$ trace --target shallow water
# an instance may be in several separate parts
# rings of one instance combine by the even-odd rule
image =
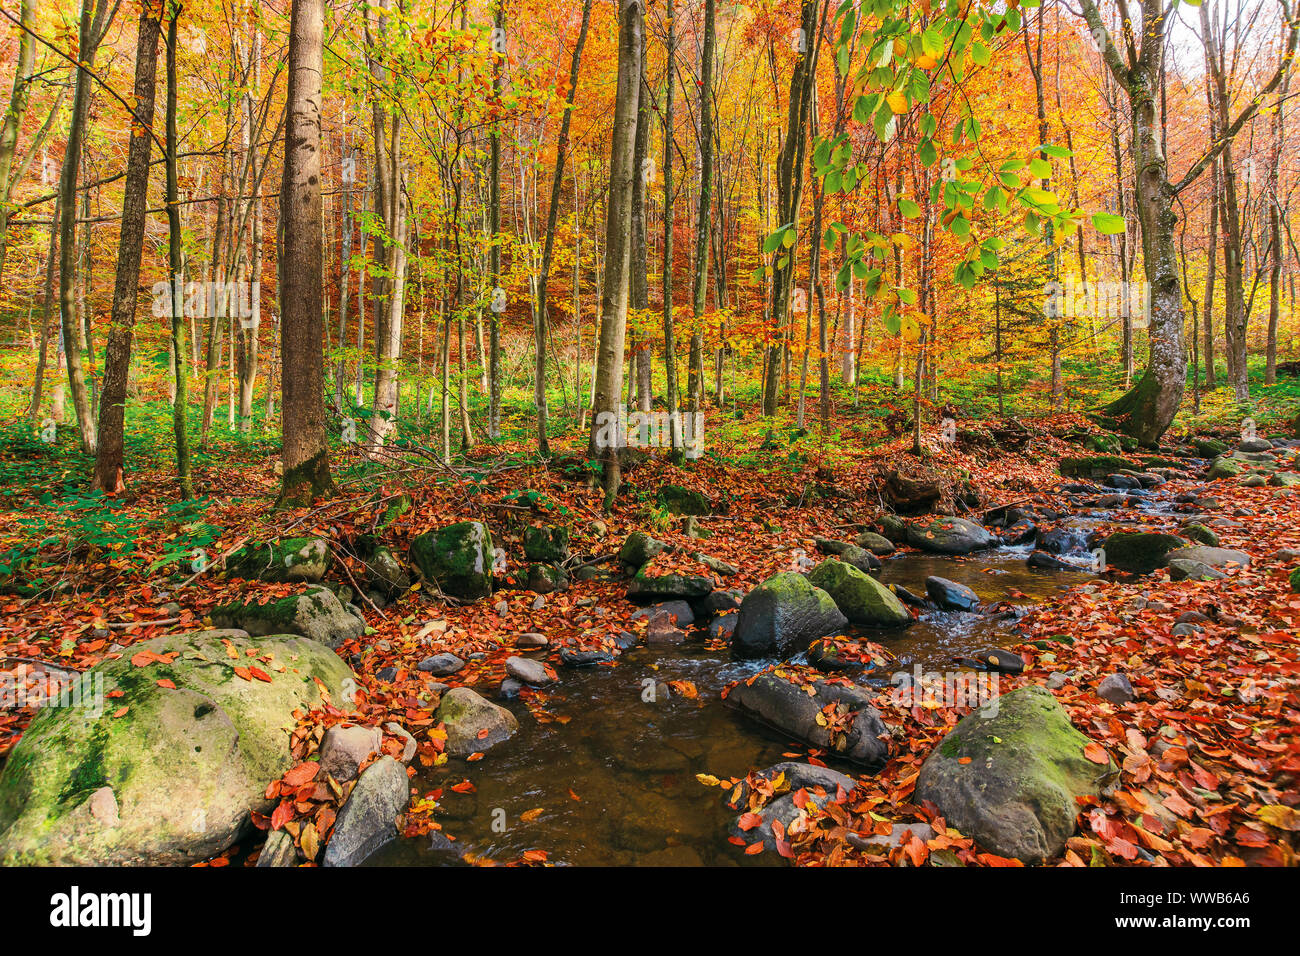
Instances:
[[[549,690],[548,711],[569,721],[538,723],[519,700],[507,704],[520,720],[521,732],[473,764],[453,757],[446,767],[421,771],[415,782],[422,792],[443,788],[438,820],[459,845],[482,857],[511,861],[528,849],[545,849],[553,863],[586,865],[770,865],[780,861],[773,853],[747,857],[726,839],[735,814],[722,806],[723,790],[700,785],[696,773],[738,777],[805,751],[807,746],[734,712],[719,699],[720,688],[775,661],[738,661],[698,640],[679,646],[638,647],[623,654],[616,665],[577,669],[557,668],[561,680]],[[1001,548],[966,558],[909,554],[887,561],[877,577],[923,595],[925,577],[937,574],[971,587],[986,602],[1036,603],[1089,578],[1089,573],[1047,572],[1026,568],[1029,547]],[[1008,645],[1011,622],[955,612],[930,612],[904,630],[858,630],[899,657],[899,668],[952,669],[951,659],[990,645]],[[369,859],[371,865],[434,865],[448,862],[447,854],[431,849],[427,837],[393,842]],[[647,701],[647,684],[690,680],[698,690],[697,700],[676,694]],[[469,777],[477,791],[460,795],[449,788]],[[539,807],[543,813],[526,823],[521,815]],[[492,698],[495,688],[477,688]],[[851,764],[836,768],[854,774]]]

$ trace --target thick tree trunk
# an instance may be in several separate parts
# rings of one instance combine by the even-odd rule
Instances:
[[[325,426],[323,358],[323,282],[320,159],[324,0],[293,0],[291,16],[288,63],[287,115],[283,179],[280,199],[284,226],[281,348],[282,426],[282,489],[278,505],[286,507],[307,507],[315,497],[334,493]]]

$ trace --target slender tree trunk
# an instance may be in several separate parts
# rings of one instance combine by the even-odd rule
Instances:
[[[595,410],[589,442],[589,458],[602,458],[605,509],[611,509],[621,481],[619,454],[622,441],[619,424],[628,298],[632,196],[635,176],[634,156],[640,86],[643,21],[642,0],[620,0],[617,82],[610,165],[610,183],[606,222],[606,252],[595,390]]]
[[[182,228],[179,201],[177,158],[178,151],[176,42],[181,6],[172,2],[166,45],[167,100],[166,107],[166,183],[169,230],[169,259],[173,278],[170,317],[172,347],[175,355],[176,400],[173,405],[173,427],[176,452],[178,491],[183,501],[194,498],[194,491],[190,470],[190,455],[187,430],[188,392],[188,373],[184,345],[185,333],[185,317],[180,292],[183,269]],[[138,262],[140,248],[137,244],[136,257]]]
[[[134,86],[135,111],[132,117],[111,321],[107,342],[93,485],[111,494],[123,488],[124,413],[138,295],[139,275],[145,226],[149,167],[152,147],[155,104],[157,47],[160,31],[159,8],[150,3],[141,6],[137,43]],[[175,274],[168,286],[167,301],[170,307],[178,297],[178,287],[183,285],[183,277]]]

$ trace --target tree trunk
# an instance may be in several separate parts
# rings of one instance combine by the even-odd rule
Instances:
[[[155,104],[157,45],[161,27],[157,8],[152,4],[143,4],[139,20],[133,93],[136,105],[131,124],[111,323],[107,341],[93,486],[112,494],[123,488],[124,413],[138,295],[139,275],[144,235]],[[171,305],[181,298],[182,276],[173,274],[166,301]]]
[[[603,459],[603,486],[606,510],[611,509],[621,481],[619,453],[622,442],[618,416],[622,382],[628,297],[632,197],[635,177],[634,156],[640,86],[643,21],[642,0],[620,0],[617,86],[611,148],[609,197],[607,205],[605,270],[595,388],[595,411],[589,441],[589,457]]]
[[[292,5],[288,59],[287,113],[283,179],[280,199],[284,226],[281,340],[282,432],[282,486],[279,507],[307,507],[316,496],[335,493],[325,427],[323,356],[323,292],[321,174],[320,157],[324,0],[294,0]]]

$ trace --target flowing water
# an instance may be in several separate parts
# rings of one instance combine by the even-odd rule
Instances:
[[[453,757],[445,767],[421,771],[414,782],[423,792],[442,787],[440,821],[461,847],[483,857],[510,861],[529,849],[546,849],[552,862],[577,865],[767,865],[778,861],[771,853],[746,858],[726,838],[734,814],[722,806],[722,790],[701,786],[694,775],[741,776],[807,750],[804,745],[733,711],[718,697],[721,687],[775,662],[734,660],[726,650],[709,650],[700,631],[697,639],[679,646],[637,647],[623,654],[616,665],[577,669],[557,668],[561,680],[549,689],[548,710],[569,720],[538,723],[518,700],[507,704],[518,716],[523,730],[472,765]],[[923,595],[926,576],[939,575],[971,587],[985,603],[1035,604],[1089,578],[1088,572],[1034,571],[1024,564],[1031,549],[1007,547],[962,558],[909,553],[886,561],[877,578]],[[952,659],[991,645],[1009,646],[1011,622],[972,614],[930,611],[904,630],[859,630],[897,655],[900,669],[955,670]],[[427,837],[392,842],[367,861],[379,865],[442,864],[450,855],[432,847]],[[647,688],[666,681],[691,681],[699,691],[696,700],[677,694],[647,700]],[[469,777],[477,791],[457,794],[449,788]],[[493,697],[495,688],[477,688],[486,696]],[[540,808],[527,822],[522,814]],[[852,765],[836,767],[852,774]]]

